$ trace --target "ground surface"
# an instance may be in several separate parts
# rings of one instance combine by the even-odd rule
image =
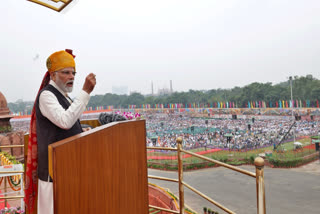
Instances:
[[[307,165],[297,168],[289,169],[265,168],[266,212],[272,214],[287,214],[285,213],[295,214],[302,213],[315,214],[319,214],[320,188],[320,164],[318,160]],[[189,172],[184,172],[184,178],[185,182],[236,213],[251,214],[257,213],[256,202],[256,183],[254,178],[220,167],[200,170]],[[204,206],[223,213],[225,213],[204,199],[189,190],[185,187],[185,203],[200,214]],[[156,184],[163,187],[169,188],[171,192],[178,196],[178,183],[149,179],[149,182]],[[172,172],[149,169],[148,171],[149,175],[153,175],[172,178],[177,178],[177,172]],[[255,170],[254,166],[241,166],[241,168],[254,172]]]

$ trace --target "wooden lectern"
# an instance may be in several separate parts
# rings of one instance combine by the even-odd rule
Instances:
[[[55,143],[49,146],[49,170],[53,179],[54,193],[54,214],[91,214],[95,213],[108,214],[148,214],[148,188],[146,146],[146,135],[145,120],[130,121],[115,122],[101,126]]]

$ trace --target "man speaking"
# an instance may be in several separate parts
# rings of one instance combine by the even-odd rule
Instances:
[[[34,209],[36,196],[38,196],[37,206],[38,210],[38,214],[53,214],[53,184],[48,172],[48,145],[71,136],[81,133],[82,130],[79,119],[89,101],[90,95],[96,84],[96,79],[94,74],[90,73],[86,78],[82,89],[77,97],[73,101],[69,98],[68,93],[72,92],[74,81],[76,74],[76,67],[72,50],[67,49],[64,51],[59,51],[50,55],[47,60],[47,71],[41,85],[33,107],[30,126],[28,148],[25,200],[27,208],[31,213]]]

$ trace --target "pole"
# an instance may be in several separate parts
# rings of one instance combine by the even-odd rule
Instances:
[[[184,212],[184,193],[183,176],[183,168],[182,151],[181,153],[182,145],[182,137],[178,137],[176,141],[177,141],[178,155],[178,166],[179,184],[179,196],[180,214],[183,214]]]
[[[3,177],[4,181],[4,190],[5,188],[4,192],[5,191],[4,195],[6,198],[7,194],[7,177],[5,177],[7,176]],[[5,199],[5,208],[7,208],[7,199]]]
[[[21,187],[20,194],[23,195],[24,195],[24,187],[23,183],[24,179],[23,174],[21,174],[21,179],[20,177],[21,180],[20,185],[21,183]],[[21,201],[21,209],[23,209],[25,207],[24,202],[24,198],[22,198]]]
[[[291,95],[291,104],[292,118],[294,122],[293,109],[293,102],[292,87],[292,76],[289,77],[290,81]],[[295,127],[293,127],[293,133],[294,141],[293,141],[295,144]]]
[[[246,145],[246,160],[247,158],[247,143]]]
[[[256,183],[257,201],[257,213],[260,214],[265,214],[266,212],[265,193],[264,174],[264,161],[261,157],[257,157],[254,162],[256,169]]]
[[[317,114],[316,121],[316,127],[317,125],[316,129],[317,131],[316,136],[320,137],[319,136],[319,124],[318,126],[319,122],[319,117]],[[320,161],[320,150],[319,152],[319,163]],[[312,144],[312,140],[311,138],[310,144],[311,146]],[[309,153],[311,154],[310,150],[310,146],[309,147]]]

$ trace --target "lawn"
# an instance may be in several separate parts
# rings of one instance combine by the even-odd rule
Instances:
[[[265,154],[265,152],[272,152],[272,157],[283,160],[297,158],[306,156],[316,152],[312,149],[307,149],[305,148],[297,150],[294,150],[294,146],[293,142],[288,142],[283,144],[279,146],[278,152],[273,151],[273,146],[268,147],[259,149],[244,151],[231,151],[223,150],[216,152],[205,154],[204,156],[225,162],[228,160],[228,162],[232,161],[231,162],[251,159],[256,157],[260,154]],[[165,164],[173,164],[173,165],[177,164],[177,160],[174,160],[178,152],[170,151],[165,151],[163,152],[152,152],[148,153],[148,156],[166,156],[170,159],[164,160],[155,160],[157,159],[148,160],[148,162],[158,163]],[[204,161],[196,157],[183,158],[183,163],[187,164],[192,163],[200,163]],[[304,138],[295,141],[303,144],[302,148],[303,147],[311,144],[310,138]],[[195,153],[200,151],[204,151],[206,148],[197,148],[199,149],[188,150]],[[169,158],[172,157],[172,159]]]

